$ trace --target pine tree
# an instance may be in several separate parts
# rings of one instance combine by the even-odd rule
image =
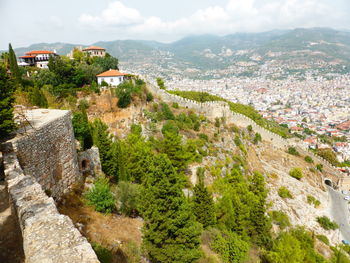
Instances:
[[[250,191],[255,194],[255,198],[253,202],[252,209],[250,215],[251,224],[252,229],[250,234],[258,245],[262,245],[269,246],[271,242],[271,236],[270,231],[271,227],[271,223],[269,219],[266,215],[266,199],[268,194],[265,185],[265,181],[263,176],[260,172],[255,172],[251,178],[250,183]]]
[[[101,162],[102,170],[107,176],[113,176],[117,182],[119,177],[118,160],[118,156],[120,153],[116,143],[112,141],[112,139],[108,131],[108,126],[99,119],[97,119],[92,123],[93,131],[93,142],[99,149]]]
[[[47,108],[48,106],[48,102],[42,91],[36,86],[35,86],[29,94],[29,97],[30,101],[32,104],[41,108]]]
[[[148,175],[141,193],[140,210],[145,221],[143,229],[143,246],[146,250],[150,261],[156,263],[186,263],[193,262],[201,256],[199,248],[199,236],[201,231],[200,224],[196,222],[193,213],[191,213],[190,207],[183,194],[179,181],[179,177],[168,158],[164,155],[160,155],[155,158]]]
[[[16,80],[19,84],[21,80],[21,76],[19,68],[17,62],[16,56],[11,44],[9,44],[9,62],[10,70],[15,80]]]
[[[161,151],[166,154],[170,160],[172,164],[179,172],[179,170],[183,170],[185,169],[190,158],[189,154],[185,152],[184,148],[182,144],[182,140],[181,135],[177,134],[173,132],[168,132],[166,131],[164,135],[164,139],[161,143]]]
[[[0,65],[0,138],[2,139],[9,135],[16,127],[15,123],[13,119],[13,109],[12,105],[14,101],[13,91],[13,83],[6,73],[6,69]]]
[[[199,175],[199,183],[194,187],[193,206],[193,211],[196,217],[197,221],[201,223],[205,229],[206,228],[214,225],[216,220],[215,213],[215,209],[213,199],[211,194],[208,190],[206,186],[205,187],[203,177],[200,173],[200,172],[196,174]]]

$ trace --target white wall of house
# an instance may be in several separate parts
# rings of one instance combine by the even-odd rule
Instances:
[[[112,77],[98,77],[98,84],[101,85],[102,81],[105,81],[108,85],[113,86],[117,86],[124,81],[124,76],[114,76]]]

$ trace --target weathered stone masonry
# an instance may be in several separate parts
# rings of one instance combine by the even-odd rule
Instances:
[[[71,120],[71,113],[67,111],[38,109],[26,113],[26,118],[31,122],[31,127],[26,127],[27,131],[18,136],[2,145],[3,161],[6,181],[10,199],[21,229],[23,240],[23,247],[26,263],[99,263],[98,259],[91,246],[75,227],[70,218],[59,213],[57,209],[53,198],[58,199],[72,187],[75,183],[79,183],[83,178],[79,170],[74,135]],[[51,198],[45,193],[52,194]]]
[[[46,110],[39,109],[30,111],[27,117],[33,119],[32,124],[33,127],[22,136],[18,136],[12,140],[12,143],[20,164],[23,169],[25,174],[33,176],[43,188],[50,195],[55,199],[58,199],[72,187],[76,183],[80,182],[83,178],[80,175],[74,136],[71,119],[71,115],[70,111],[52,110]]]

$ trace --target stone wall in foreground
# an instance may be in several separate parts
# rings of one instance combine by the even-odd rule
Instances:
[[[23,238],[23,246],[26,263],[97,263],[99,262],[91,246],[87,241],[74,226],[70,218],[64,215],[59,214],[52,197],[47,196],[41,186],[32,175],[25,174],[15,153],[11,141],[3,146],[3,159],[5,174],[5,179],[7,183],[10,198],[14,209],[17,215]]]
[[[83,179],[79,170],[75,140],[73,131],[70,111],[49,110],[37,109],[39,110],[28,111],[28,119],[32,116],[38,116],[38,118],[33,117],[31,122],[33,126],[28,131],[21,135],[17,135],[11,142],[18,158],[20,164],[25,174],[33,176],[46,192],[56,200],[68,191],[74,184],[79,183]]]

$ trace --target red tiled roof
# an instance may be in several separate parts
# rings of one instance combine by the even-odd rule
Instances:
[[[20,58],[35,58],[35,56],[30,55],[27,55],[23,56],[18,57]]]
[[[92,50],[105,50],[105,49],[100,47],[94,46],[90,46],[88,47],[83,49],[83,51]]]
[[[120,76],[124,76],[129,74],[119,72],[118,70],[111,69],[109,70],[97,75],[97,77],[107,77]]]
[[[35,51],[26,52],[26,55],[31,55],[46,54],[54,54],[54,53],[53,51],[41,50],[33,50]]]

